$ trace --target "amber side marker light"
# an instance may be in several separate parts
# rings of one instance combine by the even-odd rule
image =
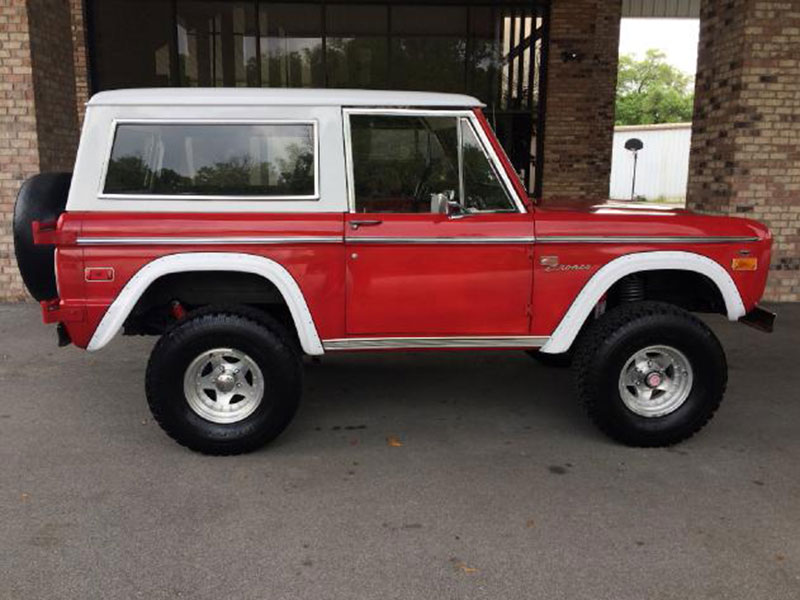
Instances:
[[[738,257],[732,259],[732,270],[737,271],[756,271],[758,266],[758,259],[754,257]]]

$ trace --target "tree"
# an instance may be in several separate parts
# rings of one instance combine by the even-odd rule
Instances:
[[[632,125],[691,121],[693,110],[693,78],[666,62],[666,54],[656,49],[648,49],[643,60],[638,60],[632,55],[620,55],[616,96],[616,125]]]

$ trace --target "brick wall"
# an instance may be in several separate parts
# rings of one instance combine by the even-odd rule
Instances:
[[[56,171],[72,171],[78,141],[78,130],[75,93],[75,72],[72,59],[73,51],[70,0],[28,0],[28,16],[39,156],[39,168],[41,172]]]
[[[26,294],[16,268],[11,227],[14,200],[21,181],[39,171],[39,158],[36,129],[36,116],[34,108],[34,92],[27,10],[25,0],[0,0],[0,300],[14,300],[24,298]]]
[[[614,102],[617,72],[621,0],[552,0],[550,21],[550,44],[547,77],[546,119],[544,145],[543,186],[544,203],[548,198],[565,197],[608,198],[614,119]],[[577,52],[577,60],[565,60],[563,53]]]
[[[76,102],[70,3],[65,0],[0,0],[0,300],[20,300],[28,297],[17,270],[14,255],[12,227],[13,207],[19,186],[28,177],[39,172],[51,170],[71,170],[78,139],[78,119],[76,113]]]
[[[87,44],[84,9],[84,0],[70,0],[73,61],[75,80],[74,79],[77,116],[80,125],[82,123],[85,112],[85,105],[89,98],[90,92],[90,85],[87,54]]]
[[[766,297],[773,300],[800,301],[800,50],[800,6],[799,2],[744,0],[704,0],[701,7],[701,25],[691,159],[687,199],[690,207],[705,212],[750,217],[764,222],[772,229],[775,239],[772,269]]]

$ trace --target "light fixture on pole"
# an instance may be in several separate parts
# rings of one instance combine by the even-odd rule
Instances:
[[[635,194],[636,176],[638,157],[638,151],[643,150],[643,142],[637,138],[631,138],[626,141],[624,146],[626,150],[633,152],[633,169],[631,193],[631,200],[635,199]]]

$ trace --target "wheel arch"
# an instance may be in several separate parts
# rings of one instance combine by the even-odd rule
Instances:
[[[137,303],[155,281],[164,276],[181,272],[224,271],[255,274],[264,278],[274,286],[282,296],[289,310],[303,351],[311,356],[323,354],[323,347],[307,303],[295,279],[282,265],[271,259],[250,254],[218,252],[195,252],[168,255],[151,261],[136,272],[125,285],[104,314],[87,347],[88,351],[96,351],[107,345],[119,331]]]
[[[729,320],[736,321],[746,313],[739,290],[731,277],[723,267],[713,260],[697,253],[682,251],[653,251],[628,254],[614,259],[598,270],[583,287],[540,352],[550,354],[556,354],[568,351],[584,324],[599,301],[614,285],[627,276],[638,273],[661,270],[694,272],[707,278],[715,285],[725,303],[725,312]]]

